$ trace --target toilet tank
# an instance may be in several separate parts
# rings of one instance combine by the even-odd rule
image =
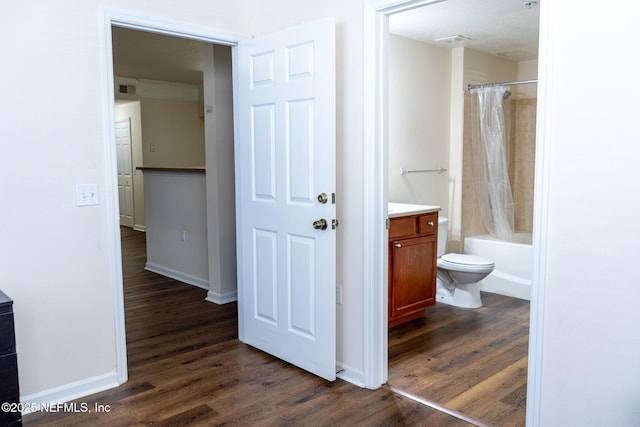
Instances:
[[[437,256],[438,258],[445,254],[447,241],[448,231],[448,219],[445,217],[438,217],[438,226],[437,249]]]

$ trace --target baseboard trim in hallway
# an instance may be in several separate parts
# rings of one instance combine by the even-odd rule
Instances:
[[[479,427],[493,427],[490,425],[479,421],[459,412],[448,408],[442,405],[401,390],[394,387],[388,384],[384,384],[382,387],[390,391],[395,394],[399,395],[431,408],[439,411]]]

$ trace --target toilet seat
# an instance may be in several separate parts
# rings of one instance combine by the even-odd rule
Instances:
[[[494,262],[483,257],[465,254],[450,253],[444,255],[437,260],[437,266],[449,270],[463,272],[483,272],[492,271],[495,266]]]

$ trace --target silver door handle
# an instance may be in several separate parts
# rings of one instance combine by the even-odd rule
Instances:
[[[317,230],[326,230],[327,228],[327,222],[326,220],[322,218],[313,222],[313,228]]]

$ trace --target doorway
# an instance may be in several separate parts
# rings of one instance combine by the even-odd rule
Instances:
[[[112,27],[119,27],[146,32],[153,32],[183,39],[197,40],[202,42],[227,46],[232,46],[245,37],[239,35],[210,29],[210,31],[200,28],[197,32],[192,27],[165,21],[159,21],[137,15],[131,15],[117,11],[106,10],[103,15],[103,46],[107,57],[105,74],[103,78],[103,94],[108,103],[105,108],[104,119],[107,140],[115,141],[114,113],[115,107],[115,86],[113,64],[113,48],[111,40]],[[113,217],[108,228],[113,231],[110,235],[110,246],[113,250],[112,257],[112,269],[115,273],[112,278],[112,284],[114,303],[116,366],[118,383],[124,383],[127,379],[126,331],[124,319],[124,303],[122,265],[117,261],[121,259],[120,228]],[[116,172],[117,168],[117,162],[113,153],[108,149],[106,162],[108,166],[107,186],[117,192]],[[117,200],[117,193],[111,200]]]
[[[298,165],[297,170],[304,174],[310,171],[321,171],[326,175],[334,175],[335,159],[334,150],[325,145],[324,150],[309,143],[318,138],[327,143],[333,138],[334,132],[335,101],[334,64],[335,52],[334,48],[335,24],[331,19],[301,25],[251,39],[240,45],[232,57],[238,57],[238,82],[234,82],[233,96],[226,96],[227,103],[234,102],[239,112],[230,116],[238,119],[239,140],[245,143],[235,147],[239,153],[233,162],[233,150],[229,150],[232,158],[226,161],[226,167],[240,177],[251,167],[255,166],[252,156],[254,151],[245,148],[257,146],[261,149],[267,149],[266,153],[276,152],[280,164],[289,165],[292,161]],[[259,309],[268,308],[273,300],[294,302],[294,306],[279,304],[287,310],[282,314],[289,314],[288,319],[295,318],[289,325],[293,329],[279,328],[291,337],[305,335],[306,341],[302,344],[307,347],[319,341],[317,331],[327,332],[322,336],[323,348],[332,349],[335,345],[335,327],[320,327],[330,319],[335,323],[335,284],[333,280],[322,280],[322,286],[309,287],[309,291],[301,292],[300,286],[294,286],[295,292],[286,293],[288,284],[314,284],[317,277],[325,277],[312,272],[318,271],[322,260],[320,256],[329,257],[335,264],[335,227],[337,223],[333,214],[328,216],[329,222],[325,219],[313,221],[302,217],[295,219],[304,220],[303,225],[313,233],[327,230],[322,241],[328,241],[328,245],[310,247],[311,238],[301,243],[302,232],[296,237],[292,237],[292,232],[285,229],[286,223],[273,216],[262,227],[272,242],[278,242],[278,247],[284,248],[289,245],[290,258],[273,265],[264,259],[260,265],[277,267],[278,282],[283,284],[275,294],[270,287],[270,281],[253,280],[254,275],[247,274],[245,269],[237,269],[248,278],[238,285],[240,300],[240,310],[241,314],[243,304],[253,308],[258,305],[247,303],[247,297],[243,300],[241,290],[245,289],[244,295],[253,295],[257,287],[261,297],[267,298],[259,304]],[[237,252],[243,251],[245,247],[253,246],[255,242],[243,245],[247,237],[252,238],[256,229],[247,228],[251,225],[242,215],[231,215],[240,221],[237,229],[244,237],[223,242],[221,238],[217,239],[218,246],[212,246],[211,232],[235,232],[237,228],[221,221],[223,215],[217,215],[222,208],[235,209],[236,203],[217,203],[218,211],[214,212],[212,205],[219,201],[218,192],[225,191],[232,195],[236,190],[239,197],[246,196],[238,201],[238,212],[245,212],[251,209],[242,209],[253,193],[233,184],[224,186],[228,181],[220,182],[220,160],[217,161],[215,173],[207,174],[207,234],[209,238],[209,265],[218,267],[211,270],[219,273],[222,268],[227,268],[234,273],[228,283],[236,287],[235,272],[235,263],[216,264],[215,257],[223,258],[222,252],[229,253],[235,261],[235,242],[242,246]],[[279,118],[294,117],[295,126],[288,126],[287,132],[277,132],[278,137],[271,141],[271,137],[276,133],[267,129],[272,123],[270,114],[259,115],[261,111],[268,113],[267,109],[253,108],[257,105],[242,96],[257,86],[256,92],[275,80],[293,82],[290,86],[296,86],[297,90],[269,105],[278,106],[278,112],[286,111],[290,115],[276,114]],[[163,29],[163,24],[151,23],[141,24],[128,22],[124,23],[120,17],[118,20],[109,19],[107,27],[124,27],[135,30],[142,29],[147,31],[151,30],[166,35],[212,42],[216,45],[219,40],[211,40],[209,36],[189,34],[188,25],[184,32],[176,30],[176,26],[172,25],[169,31]],[[324,206],[328,214],[335,210],[334,199],[326,194],[336,194],[333,186],[321,190],[320,197],[308,197],[308,205],[314,208],[315,213]],[[315,174],[312,179],[297,180],[295,185],[286,187],[295,203],[288,203],[287,207],[302,203],[299,193],[304,182],[321,184],[330,179],[321,179],[323,174]],[[335,378],[335,350],[324,352],[322,368]],[[289,361],[298,366],[305,366],[298,350],[299,343],[295,346],[281,346],[289,351]],[[248,132],[249,124],[253,124],[254,114],[264,119],[257,124],[262,125],[259,140],[249,138],[255,133]],[[290,297],[292,293],[313,305],[313,310],[304,310]],[[270,79],[273,51],[279,51],[276,55],[278,75],[277,79]],[[239,331],[241,340],[257,348],[261,347],[242,334],[246,329],[241,321]],[[269,167],[260,169],[263,174],[253,174],[262,178],[265,172],[273,170],[271,162],[264,158],[260,165]],[[299,317],[310,324],[307,331],[297,326]],[[311,167],[306,168],[300,167],[298,160],[306,158],[310,161]],[[265,55],[250,52],[251,46],[265,50]],[[285,143],[295,141],[295,150],[285,150]],[[124,336],[124,325],[117,325],[120,339]],[[300,89],[315,91],[313,95],[303,95]],[[219,180],[219,185],[210,185],[209,177]],[[311,290],[322,298],[309,299]],[[316,154],[318,152],[329,157],[330,162],[322,162],[323,156]],[[287,316],[279,316],[280,324],[285,325]],[[232,148],[237,140],[232,137],[228,139]],[[326,132],[331,138],[318,137],[322,132]],[[241,260],[247,259],[246,252],[242,252]],[[301,245],[307,245],[306,252],[300,250]],[[226,40],[226,46],[238,43]],[[121,296],[117,295],[116,300],[121,305]],[[232,165],[240,165],[237,173]],[[251,320],[258,318],[252,311]],[[287,182],[278,179],[279,186]],[[182,232],[181,242],[185,242],[184,232]],[[119,364],[118,369],[125,369],[124,364]],[[281,187],[278,194],[286,194]],[[309,130],[313,131],[314,138],[310,137]],[[206,105],[205,112],[209,113],[209,105]],[[284,124],[284,120],[278,120],[278,124]],[[118,356],[124,348],[118,348]],[[318,373],[315,368],[309,370],[314,373]],[[238,93],[238,100],[232,100]],[[287,172],[294,170],[287,166]],[[323,82],[330,90],[324,89]],[[325,270],[335,272],[335,268]],[[212,284],[211,280],[208,286],[211,290]],[[308,147],[304,148],[305,138]],[[212,148],[219,149],[219,144]],[[120,305],[117,310],[122,311]],[[256,71],[251,73],[245,70]],[[293,272],[291,276],[286,275]]]
[[[388,78],[388,32],[389,20],[392,15],[422,6],[426,9],[440,2],[436,1],[408,1],[398,5],[383,1],[372,1],[375,17],[371,17],[371,22],[375,22],[376,30],[374,40],[370,41],[374,47],[371,60],[372,67],[375,71],[369,84],[376,102],[376,108],[371,111],[369,116],[376,125],[372,124],[371,128],[374,134],[371,140],[375,141],[376,147],[372,155],[372,163],[380,165],[381,171],[372,172],[368,181],[371,185],[366,188],[372,192],[371,200],[372,208],[386,213],[386,206],[387,200],[396,201],[389,198],[390,190],[387,186],[389,177],[394,171],[387,169],[390,148],[388,140],[390,128],[388,111],[384,108],[389,104],[385,90],[389,87]],[[380,243],[380,252],[372,253],[370,258],[382,265],[387,258],[385,240],[379,236],[385,236],[385,230],[379,228],[379,224],[383,223],[384,215],[372,216],[374,223],[370,225],[374,233],[380,233],[375,235],[372,240]],[[379,280],[383,287],[386,285],[386,268],[372,268],[372,275]],[[381,344],[378,349],[381,354],[388,356],[388,351],[383,338],[374,345]],[[383,302],[379,307],[386,308],[384,290],[378,299]],[[430,168],[437,169],[440,165],[418,165],[422,168]],[[383,368],[382,373],[384,380],[391,376]],[[453,212],[448,202],[446,209]],[[462,88],[462,80],[460,80],[458,91]],[[386,325],[380,325],[380,329],[386,329]],[[423,202],[422,204],[436,204]]]

